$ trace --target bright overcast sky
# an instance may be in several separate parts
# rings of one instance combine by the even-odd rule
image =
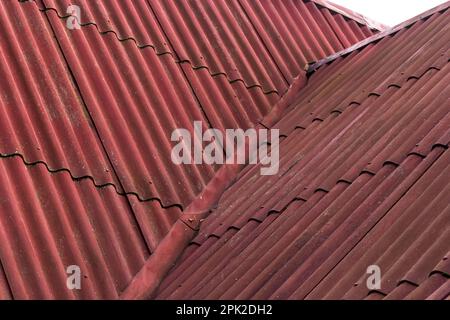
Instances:
[[[447,0],[332,0],[330,1],[348,8],[376,21],[390,26],[394,26],[408,19],[418,15],[425,11],[445,2]]]

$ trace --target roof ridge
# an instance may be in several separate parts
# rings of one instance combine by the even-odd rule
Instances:
[[[337,53],[331,55],[314,63],[310,64],[308,68],[307,73],[309,75],[314,72],[322,66],[330,63],[340,57],[345,56],[355,51],[363,48],[374,42],[376,42],[384,38],[400,31],[409,27],[419,21],[425,19],[427,19],[431,16],[439,12],[447,10],[450,6],[450,0],[444,3],[422,13],[395,26],[378,34],[365,39]]]
[[[344,16],[362,25],[365,25],[371,29],[383,31],[389,28],[389,26],[374,20],[363,15],[357,12],[340,5],[339,5],[327,0],[308,0],[328,9]]]
[[[115,30],[109,29],[111,30],[101,31],[99,28],[97,23],[93,22],[81,23],[80,21],[80,26],[84,27],[89,26],[94,26],[97,30],[100,35],[105,35],[110,33],[114,34],[119,42],[133,41],[138,49],[143,50],[141,49],[151,48],[155,53],[158,57],[165,55],[170,55],[173,59],[176,64],[180,64],[185,63],[189,64],[194,71],[206,69],[212,78],[213,77],[224,76],[230,84],[237,82],[242,82],[246,89],[258,88],[266,95],[275,94],[281,97],[281,93],[276,89],[265,90],[262,85],[258,83],[250,84],[246,83],[245,79],[239,78],[233,79],[225,72],[219,72],[213,73],[210,68],[206,65],[194,65],[191,60],[187,59],[180,59],[177,57],[175,52],[169,51],[158,52],[154,44],[139,45],[135,37],[120,38],[119,34]],[[62,19],[66,19],[70,16],[68,15],[61,16],[56,8],[46,7],[40,8],[36,0],[32,0],[33,3],[35,3],[39,11],[44,13],[50,11],[55,12],[58,18]],[[25,0],[19,0],[22,4]]]

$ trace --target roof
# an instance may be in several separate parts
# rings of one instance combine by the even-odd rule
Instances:
[[[233,185],[225,191],[216,208],[201,224],[199,233],[190,243],[173,269],[155,292],[158,299],[377,299],[385,298],[449,299],[450,210],[448,196],[450,189],[450,154],[448,149],[450,141],[450,67],[449,42],[450,11],[448,2],[404,27],[396,30],[323,63],[317,71],[312,73],[306,86],[294,93],[297,97],[274,128],[280,129],[284,137],[280,147],[280,173],[274,176],[260,176],[259,166],[248,166],[241,172]],[[381,288],[372,290],[366,286],[367,268],[375,264],[381,268]]]
[[[359,13],[337,4],[333,3],[332,1],[322,0],[311,0],[317,4],[327,8],[333,11],[349,18],[363,25],[365,25],[372,29],[378,30],[379,31],[383,31],[390,28],[389,27],[371,19]]]
[[[0,72],[2,76],[0,104],[4,116],[0,120],[0,162],[2,185],[0,208],[2,223],[0,230],[1,241],[9,245],[0,247],[0,298],[117,298],[158,247],[186,208],[193,202],[216,175],[219,167],[205,166],[176,167],[170,160],[170,134],[176,128],[192,128],[193,120],[201,120],[206,126],[220,128],[250,127],[262,119],[281,98],[307,63],[319,60],[378,32],[335,12],[307,1],[275,3],[263,2],[255,9],[243,1],[206,1],[205,5],[139,0],[118,7],[113,1],[107,7],[99,1],[78,1],[82,13],[80,30],[66,29],[68,1],[35,0],[31,1],[4,1],[0,3]],[[85,287],[79,292],[68,292],[65,287],[65,267],[69,264],[79,265],[83,271]],[[307,40],[308,46],[298,46],[298,37]],[[98,278],[98,269],[106,276]]]

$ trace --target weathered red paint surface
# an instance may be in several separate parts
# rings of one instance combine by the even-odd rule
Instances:
[[[223,128],[249,127],[263,119],[286,91],[307,63],[321,59],[376,32],[323,6],[301,1],[273,5],[265,0],[256,8],[250,7],[247,1],[203,1],[198,3],[179,1],[167,11],[160,9],[168,5],[166,1],[111,1],[107,7],[103,1],[78,0],[82,13],[80,30],[69,30],[66,26],[67,6],[73,2],[42,0],[21,2],[12,0],[0,2],[0,93],[0,156],[2,191],[0,195],[0,234],[2,245],[0,249],[0,298],[117,298],[155,250],[188,205],[199,195],[219,169],[207,166],[175,167],[170,160],[170,135],[173,129],[181,127],[190,128],[194,120],[201,120],[208,126]],[[65,267],[78,264],[83,272],[82,291],[67,290]],[[181,28],[181,20],[200,14],[204,19],[193,21]],[[297,36],[308,42],[307,46],[299,46]],[[211,26],[222,26],[216,34]]]

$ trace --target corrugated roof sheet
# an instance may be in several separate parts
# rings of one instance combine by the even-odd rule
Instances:
[[[24,4],[25,10],[19,3],[11,1],[1,1],[0,6],[0,22],[1,26],[0,39],[0,80],[2,116],[0,120],[0,155],[20,154],[27,163],[44,162],[52,172],[68,168],[74,177],[95,177],[95,184],[100,185],[112,184],[120,186],[85,108],[81,97],[71,77],[63,56],[53,37],[53,33],[44,16],[33,8],[33,4]],[[30,23],[17,23],[17,21],[27,21]]]
[[[0,175],[2,182],[0,186],[0,209],[2,223],[0,227],[0,256],[11,294],[15,299],[84,298],[115,298],[142,265],[150,253],[140,232],[129,203],[125,197],[118,195],[112,187],[97,188],[88,180],[73,181],[67,172],[49,173],[44,165],[25,166],[20,156],[0,159]],[[68,290],[66,286],[66,268],[71,265],[78,265],[82,269],[84,290]],[[150,208],[149,204],[141,205]]]
[[[284,90],[280,90],[272,83],[268,85],[267,93],[262,92],[255,83],[246,86],[246,78],[271,79],[281,78],[264,45],[238,1],[192,2],[137,1],[130,4],[132,10],[123,10],[121,6],[111,5],[96,1],[80,2],[83,28],[81,32],[74,32],[66,27],[65,20],[59,18],[67,15],[65,10],[71,2],[40,0],[36,2],[45,12],[55,33],[59,44],[92,119],[120,181],[107,181],[124,188],[120,192],[135,194],[142,200],[157,199],[165,206],[178,205],[183,208],[199,193],[214,174],[214,169],[207,166],[193,166],[181,168],[170,163],[170,133],[177,128],[192,129],[192,121],[197,120],[218,128],[245,128],[262,119],[279,97],[278,91],[284,91],[289,84],[282,79]],[[341,19],[343,24],[337,28],[344,28],[349,23],[354,27],[345,31],[351,44],[372,33],[369,29],[334,14],[332,18]],[[314,19],[324,19],[319,11],[310,14],[303,2],[299,2],[298,12],[305,12],[308,22],[314,24]],[[318,59],[344,47],[328,45],[326,51],[320,50],[310,54],[310,58]],[[305,22],[296,34],[307,33],[312,43],[314,33],[321,34],[321,28],[315,24],[313,30],[308,30]],[[195,62],[197,56],[209,54],[210,58],[205,63]],[[288,66],[291,78],[302,71]],[[148,20],[153,26],[150,35],[144,32],[150,28],[142,25]],[[225,48],[231,48],[229,57],[222,57]],[[333,31],[328,24],[323,27],[327,34]],[[192,19],[195,13],[202,14],[202,19]],[[318,41],[327,44],[326,37],[321,37]],[[213,67],[219,61],[223,61],[223,66]],[[218,75],[211,78],[207,71]],[[267,13],[278,8],[266,8]],[[299,54],[298,50],[289,54],[294,56]],[[367,34],[362,33],[359,28],[365,28]],[[235,78],[231,69],[239,73]],[[101,179],[93,173],[93,180]],[[192,21],[193,25],[185,25],[187,21]],[[202,45],[212,41],[210,47]],[[159,50],[162,45],[170,49]],[[218,53],[214,53],[210,48],[216,48]],[[245,52],[245,47],[255,53]],[[173,53],[169,44],[174,44]],[[302,16],[297,14],[292,20]]]
[[[450,57],[449,42],[450,11],[447,6],[438,12],[420,19],[412,25],[369,44],[321,68],[310,77],[308,85],[300,92],[297,101],[276,126],[285,136],[280,147],[280,173],[275,176],[260,176],[259,166],[244,170],[236,183],[225,192],[216,210],[203,222],[199,233],[178,264],[160,287],[158,298],[209,299],[264,299],[371,298],[396,297],[448,298],[449,275],[446,265],[450,248],[450,210],[448,196],[450,189],[450,155],[448,149],[450,141]],[[377,291],[368,290],[366,268],[371,265],[379,265],[382,272],[382,288]]]
[[[287,88],[292,79],[302,71],[306,63],[318,60],[343,49],[379,31],[369,28],[358,19],[359,23],[325,6],[308,1],[262,1],[250,2],[246,0],[218,1],[205,0],[199,1],[178,0],[174,1],[146,0],[133,1],[125,7],[116,3],[106,4],[101,1],[82,0],[77,3],[82,9],[81,24],[95,24],[101,33],[114,32],[119,39],[133,39],[139,47],[151,46],[160,54],[170,53],[179,61],[187,62],[195,69],[205,68],[213,75],[225,75],[230,82],[241,81],[249,88],[258,86],[266,93],[276,92],[282,94]],[[53,9],[62,17],[67,16],[67,8],[72,2],[68,0],[36,0],[42,9]],[[298,38],[306,40],[299,46]]]
[[[125,6],[99,1],[79,1],[82,11],[82,29],[69,31],[66,27],[67,7],[71,1],[36,0],[32,1],[2,1],[0,7],[1,107],[5,116],[0,119],[0,177],[3,182],[0,188],[1,242],[8,244],[0,247],[0,298],[116,298],[158,245],[186,205],[198,194],[213,175],[216,167],[174,167],[170,160],[170,134],[174,128],[191,128],[193,120],[202,120],[206,126],[225,127],[248,127],[261,119],[280,98],[280,90],[286,90],[289,84],[239,2],[204,2],[204,6],[213,11],[203,15],[202,32],[211,31],[211,25],[228,21],[215,40],[232,60],[219,61],[215,52],[208,46],[205,52],[193,48],[201,43],[194,30],[187,27],[182,32],[193,36],[190,48],[177,47],[180,52],[186,50],[191,55],[184,57],[171,45],[179,41],[180,35],[165,27],[154,6],[167,5],[153,1],[132,1]],[[84,276],[83,291],[67,291],[65,268],[71,264],[80,265]],[[221,64],[216,75],[211,75],[212,65],[191,65],[198,55],[204,55]],[[355,25],[349,19],[342,19],[344,33],[348,32],[346,25]],[[180,3],[169,15],[174,16],[187,2]],[[186,10],[196,11],[197,3],[190,3]],[[236,55],[236,46],[248,49]],[[352,42],[359,40],[349,33]],[[316,19],[315,13],[310,13],[310,19]],[[285,37],[285,30],[276,32]],[[331,12],[333,19],[341,19]]]

